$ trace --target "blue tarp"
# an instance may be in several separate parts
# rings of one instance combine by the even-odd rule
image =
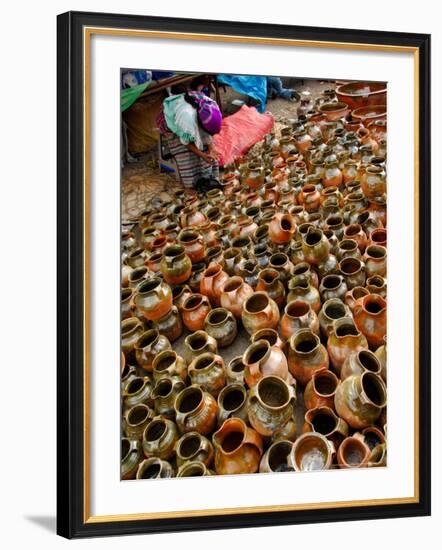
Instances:
[[[264,76],[241,76],[235,75],[221,74],[217,77],[219,82],[230,86],[238,92],[256,99],[259,103],[256,107],[259,112],[264,113],[267,99],[267,78]]]

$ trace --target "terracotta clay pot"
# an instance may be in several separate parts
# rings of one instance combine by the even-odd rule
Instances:
[[[224,362],[221,356],[210,353],[205,353],[196,357],[189,365],[188,372],[192,384],[200,386],[204,390],[216,397],[225,385],[226,381]]]
[[[284,380],[276,376],[266,376],[258,381],[251,389],[249,393],[248,404],[248,415],[249,421],[253,428],[259,433],[264,436],[271,436],[290,420],[293,419],[296,396],[293,388],[287,384]]]
[[[278,306],[266,293],[261,291],[262,292],[256,292],[245,300],[241,317],[243,325],[247,332],[251,335],[261,329],[266,328],[271,328],[276,329],[278,325],[280,317]]]
[[[180,232],[177,238],[177,242],[184,248],[185,253],[190,259],[193,264],[203,261],[205,254],[205,248],[204,241],[202,237],[196,230],[187,229]]]
[[[128,383],[132,380],[137,377],[137,369],[133,366],[131,366],[125,363],[124,367],[121,373],[121,387],[122,395]]]
[[[154,411],[144,403],[141,403],[126,410],[123,417],[123,422],[124,432],[127,437],[132,440],[141,440],[145,428],[155,416]]]
[[[339,264],[339,271],[344,277],[347,286],[350,290],[357,286],[364,286],[366,279],[365,266],[359,259],[351,257],[345,257]]]
[[[284,380],[288,378],[288,369],[287,360],[283,351],[278,346],[271,346],[266,340],[258,340],[250,345],[245,351],[243,355],[243,362],[245,366],[244,373],[244,377],[245,381],[249,387],[253,387],[258,381],[264,377],[271,376],[278,376]]]
[[[382,378],[371,372],[366,372],[360,375],[354,375],[347,378],[340,384],[335,395],[335,408],[339,416],[345,420],[352,428],[359,429],[375,424],[386,404],[386,388]]]
[[[316,314],[320,312],[321,304],[320,295],[318,289],[310,283],[306,277],[302,275],[298,275],[289,280],[288,287],[289,291],[287,297],[287,302],[288,304],[294,301],[302,301],[309,304],[312,309]]]
[[[189,286],[184,284],[185,285],[178,285],[174,286],[172,290],[173,300],[173,304],[177,307],[181,314],[183,310],[183,306],[187,298],[193,294]]]
[[[148,268],[143,265],[132,270],[128,277],[128,284],[131,289],[136,289],[139,284],[148,278],[149,278],[150,274]]]
[[[251,286],[244,282],[242,278],[238,276],[233,276],[225,281],[220,299],[221,307],[233,313],[236,318],[240,319],[244,303],[247,298],[253,294],[253,290]]]
[[[134,299],[134,303],[142,315],[148,320],[155,321],[164,316],[172,307],[172,291],[168,284],[158,277],[154,277],[141,283],[138,288],[138,291]]]
[[[286,213],[277,213],[272,220],[269,225],[269,236],[272,241],[277,244],[283,244],[288,243],[292,239],[295,234],[296,230],[296,225],[293,218],[290,214]]]
[[[143,451],[146,458],[155,457],[165,460],[167,460],[173,457],[175,453],[175,444],[179,437],[177,427],[171,420],[157,416],[150,422],[143,433],[142,442]]]
[[[254,343],[260,340],[264,340],[268,342],[272,346],[276,346],[283,350],[285,349],[285,342],[280,338],[277,330],[273,329],[262,329],[254,333],[251,337],[251,342]]]
[[[214,428],[216,423],[217,405],[213,396],[207,392],[203,391],[199,386],[194,385],[190,385],[179,393],[175,402],[176,421],[181,433],[196,431],[203,435],[210,433]]]
[[[308,410],[305,414],[305,420],[303,428],[303,432],[315,432],[320,433],[325,436],[328,440],[332,441],[336,449],[338,448],[342,441],[349,434],[349,426],[343,419],[338,417],[334,411],[334,410],[326,406],[321,406]]]
[[[169,341],[172,342],[176,341],[182,335],[183,331],[183,325],[180,312],[176,306],[172,306],[171,310],[158,320],[153,322],[153,327],[157,329],[162,335],[166,336]]]
[[[183,305],[182,318],[184,324],[189,331],[197,331],[203,329],[205,320],[208,314],[211,310],[211,306],[208,297],[201,294],[191,294],[186,300]]]
[[[386,383],[387,381],[387,340],[385,335],[384,340],[384,344],[378,348],[375,352],[375,354],[379,361],[381,365],[381,376]]]
[[[123,320],[121,326],[121,346],[122,350],[127,356],[135,350],[136,344],[139,338],[143,333],[144,329],[143,324],[138,318],[134,317],[130,317]]]
[[[319,334],[319,322],[316,314],[308,302],[305,302],[301,300],[295,300],[288,303],[284,310],[284,313],[281,319],[280,333],[285,340],[289,340],[292,335],[298,330],[302,328],[307,328],[316,334]]]
[[[341,468],[354,468],[367,467],[370,456],[370,449],[365,443],[363,435],[359,433],[355,433],[353,436],[345,438],[342,442],[337,452],[337,459]]]
[[[384,338],[386,334],[387,316],[387,304],[385,299],[376,294],[370,294],[357,300],[354,307],[354,316],[355,324],[367,339],[369,345],[371,349],[375,350],[384,343]]]
[[[127,256],[126,263],[133,269],[144,266],[145,258],[145,253],[144,249],[139,248],[134,250]]]
[[[206,216],[200,211],[195,208],[190,206],[186,206],[180,213],[180,224],[182,228],[189,227],[198,227],[204,224],[207,220]]]
[[[224,283],[228,280],[228,275],[222,270],[222,266],[220,264],[212,263],[207,268],[204,273],[200,283],[200,293],[208,297],[213,307],[220,307],[220,299]]]
[[[292,273],[293,277],[297,276],[301,276],[309,282],[309,283],[316,288],[319,288],[319,280],[317,272],[315,270],[309,263],[303,261],[296,264],[293,269]]]
[[[145,376],[146,377],[135,377],[128,382],[122,394],[124,411],[140,404],[144,404],[150,407],[153,405],[153,400],[152,396],[153,386],[152,382],[149,377]]]
[[[136,357],[138,365],[148,372],[151,372],[153,368],[153,360],[162,351],[171,349],[171,344],[167,337],[159,333],[158,329],[150,329],[142,334],[137,341],[135,349]]]
[[[160,268],[165,280],[169,284],[181,284],[187,281],[191,275],[192,265],[190,258],[186,255],[184,247],[180,245],[170,245],[165,248],[161,262]]]
[[[348,317],[335,320],[334,322],[327,341],[327,349],[332,367],[336,374],[340,376],[341,369],[344,362],[350,353],[368,349],[368,343],[366,337],[358,329],[355,325],[352,319]]]
[[[325,302],[330,299],[337,298],[343,300],[348,289],[344,277],[341,275],[335,274],[325,275],[321,281],[319,289],[322,301]]]
[[[261,271],[258,276],[258,282],[256,288],[257,291],[261,291],[266,292],[269,297],[280,307],[282,306],[285,300],[285,289],[284,285],[280,279],[280,274],[274,269],[270,268],[266,268]]]
[[[152,369],[154,382],[162,378],[167,377],[177,376],[185,382],[187,375],[187,368],[185,360],[174,351],[169,349],[159,352],[154,358],[152,362]]]
[[[187,282],[192,291],[197,293],[200,289],[200,285],[203,274],[206,268],[206,264],[203,262],[192,264],[192,268],[190,277]]]
[[[244,382],[244,377],[245,365],[243,361],[243,355],[234,357],[226,366],[226,371],[227,383],[230,384],[236,383],[243,384]]]
[[[374,353],[368,350],[364,350],[352,353],[345,359],[341,370],[340,376],[342,381],[343,380],[352,375],[360,375],[366,371],[373,372],[376,374],[381,375],[382,367],[380,362]]]
[[[304,393],[304,402],[307,410],[324,406],[334,409],[334,397],[339,384],[339,380],[333,372],[329,370],[324,370],[315,372],[305,388]]]
[[[123,480],[135,479],[139,465],[143,459],[143,455],[140,441],[136,440],[131,440],[126,438],[122,438],[121,443],[121,464],[120,475]]]
[[[379,445],[386,443],[386,439],[384,434],[382,430],[375,426],[370,426],[363,429],[361,433],[364,437],[364,441],[371,451]]]
[[[223,308],[215,308],[208,313],[204,323],[204,328],[206,332],[216,340],[219,348],[223,348],[228,346],[235,340],[237,333],[237,323],[233,314],[229,311]]]
[[[346,317],[351,317],[351,313],[349,307],[343,303],[343,301],[338,298],[333,298],[326,301],[323,305],[320,311],[318,316],[321,333],[327,339],[329,334],[332,329],[334,321],[341,318]]]
[[[306,212],[315,212],[319,210],[320,204],[320,193],[313,184],[305,184],[302,189],[298,196],[299,204],[303,205]]]
[[[376,275],[378,276],[385,277],[387,273],[387,249],[383,246],[375,245],[367,246],[363,259],[365,263],[365,269],[367,278],[372,277]]]
[[[337,259],[340,261],[347,257],[352,257],[357,259],[361,259],[361,254],[358,245],[357,241],[350,239],[344,239],[339,242],[337,250]]]
[[[306,385],[310,380],[315,372],[328,368],[329,361],[326,349],[320,342],[319,337],[309,329],[300,329],[289,339],[288,363],[289,371],[300,384]]]
[[[161,253],[152,253],[146,261],[146,265],[151,272],[156,273],[160,273],[161,262],[163,258],[163,254]]]
[[[279,274],[280,280],[285,284],[292,276],[294,267],[286,253],[279,252],[272,255],[269,260],[269,268],[276,270]]]
[[[218,349],[217,343],[215,339],[210,336],[205,332],[203,330],[199,330],[187,336],[184,341],[184,347],[183,354],[187,364],[190,364],[192,360],[200,354],[208,352],[217,353]]]
[[[233,474],[254,473],[258,471],[260,460],[263,453],[263,445],[261,436],[254,430],[250,428],[239,418],[229,418],[223,423],[221,427],[213,436],[213,440],[215,451],[215,467],[216,473],[220,475]]]
[[[366,235],[361,226],[357,222],[349,225],[345,228],[344,233],[345,239],[350,239],[354,240],[358,243],[358,247],[361,253],[364,253],[368,240]]]
[[[293,445],[292,441],[286,440],[280,440],[273,443],[270,446],[264,454],[261,460],[259,470],[260,473],[268,473],[285,472],[289,470],[287,460]]]
[[[369,245],[376,245],[386,247],[387,245],[387,229],[379,227],[370,232],[369,235]]]
[[[327,258],[330,252],[330,244],[328,240],[321,230],[316,228],[310,227],[307,232],[302,241],[302,248],[305,260],[312,265],[318,265],[324,262]]]
[[[179,440],[177,441],[175,449],[176,453],[176,461],[178,466],[182,466],[184,464],[197,461],[202,463],[209,467],[213,461],[214,453],[213,445],[208,439],[197,432],[188,432],[181,436]]]
[[[314,432],[305,433],[298,438],[295,442],[288,457],[288,466],[299,472],[303,471],[308,472],[313,471],[330,469],[331,468],[335,451],[333,443],[325,438],[322,434]]]
[[[218,410],[217,417],[219,427],[226,419],[234,417],[242,419],[244,422],[248,422],[247,399],[247,392],[242,383],[231,383],[222,389],[218,396]]]
[[[137,470],[136,479],[151,479],[170,478],[174,477],[174,471],[170,463],[159,458],[155,457],[151,457],[142,461],[139,465]]]
[[[176,477],[196,477],[209,476],[214,475],[214,472],[208,468],[204,463],[197,461],[189,461],[184,464],[178,468],[177,475]]]
[[[366,288],[369,294],[377,294],[381,296],[385,299],[387,295],[387,280],[383,277],[376,275],[367,279],[366,284]]]
[[[185,387],[185,383],[179,376],[172,376],[170,377],[160,378],[156,383],[153,390],[152,395],[154,402],[155,413],[164,417],[173,419],[175,414],[174,405],[176,397]]]

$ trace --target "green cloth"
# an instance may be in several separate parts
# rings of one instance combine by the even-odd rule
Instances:
[[[203,146],[199,130],[196,111],[185,99],[183,94],[179,94],[170,96],[163,101],[163,111],[166,123],[169,130],[180,138],[181,143],[185,144],[194,143],[201,151]]]
[[[149,81],[130,88],[122,89],[121,92],[120,107],[122,112],[126,110],[133,105],[133,104],[137,99],[144,91],[152,81]]]

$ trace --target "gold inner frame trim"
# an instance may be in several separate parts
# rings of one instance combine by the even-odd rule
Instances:
[[[84,272],[83,276],[84,288],[84,402],[83,417],[84,423],[84,523],[94,523],[211,516],[220,515],[316,510],[357,506],[374,506],[400,504],[410,504],[419,502],[419,315],[419,115],[419,49],[414,47],[343,42],[317,41],[196,33],[118,29],[103,27],[83,27],[84,105],[84,164]],[[415,231],[414,254],[414,306],[415,310],[414,335],[415,346],[414,363],[414,495],[409,497],[363,500],[311,503],[225,508],[95,516],[91,515],[90,506],[91,493],[90,488],[90,302],[90,111],[90,40],[93,34],[99,35],[150,38],[223,42],[294,47],[306,47],[401,53],[412,53],[414,64],[414,217]]]

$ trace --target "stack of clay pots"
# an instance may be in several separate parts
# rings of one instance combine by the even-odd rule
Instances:
[[[382,466],[386,465],[386,311],[387,307],[386,124],[382,117],[373,121],[354,116],[351,108],[328,89],[321,98],[300,104],[297,119],[292,120],[223,172],[221,190],[212,190],[204,196],[175,194],[172,201],[149,204],[141,216],[122,227],[122,365],[121,369],[122,411],[121,475],[123,479],[295,471]],[[241,340],[248,342],[232,360],[225,360],[227,349]]]

